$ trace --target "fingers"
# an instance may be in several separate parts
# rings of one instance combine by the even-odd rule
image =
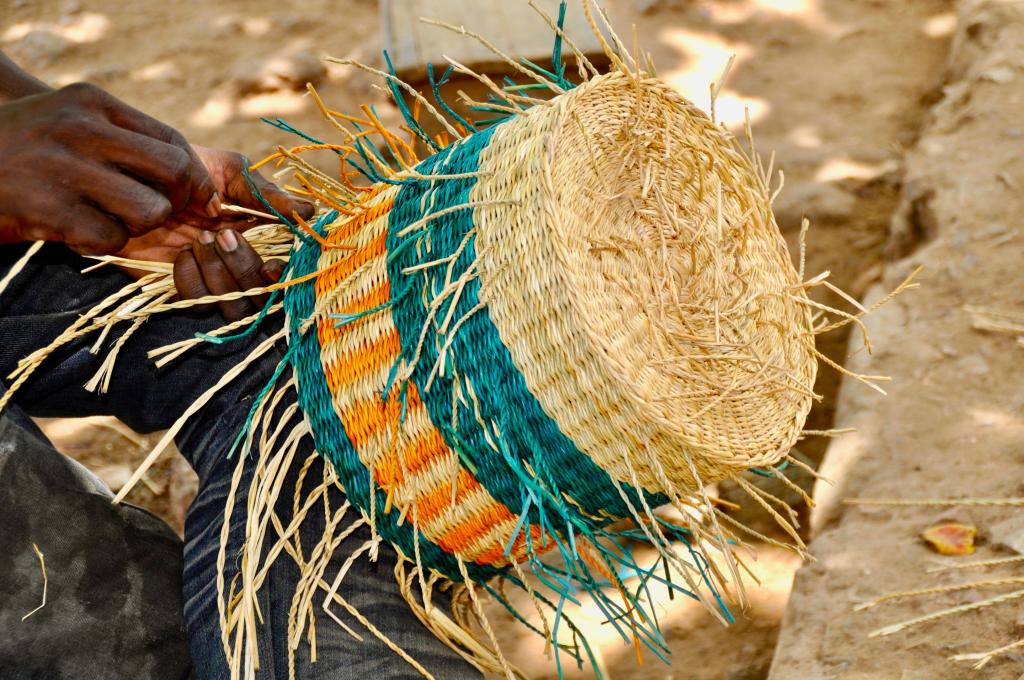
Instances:
[[[174,262],[173,271],[174,282],[179,295],[183,299],[196,299],[208,296],[212,293],[207,287],[198,263],[194,255],[192,245],[187,245],[180,250]],[[196,305],[193,309],[200,312],[209,312],[215,307],[211,304]]]
[[[226,195],[225,200],[254,210],[267,211],[261,197],[279,213],[290,219],[293,212],[297,212],[303,219],[308,219],[314,214],[315,208],[311,202],[295,197],[265,178],[257,171],[248,172],[252,187],[246,179],[248,161],[242,155],[228,152],[213,152],[225,180]],[[207,154],[211,154],[210,150],[203,150]]]
[[[216,249],[214,241],[215,237],[212,232],[203,232],[193,246],[193,251],[201,271],[206,286],[213,295],[222,295],[237,291],[242,289],[236,280]],[[232,321],[243,318],[255,312],[255,306],[245,297],[233,300],[222,300],[217,303],[220,310],[225,319]]]
[[[84,204],[78,204],[67,214],[66,221],[65,244],[80,254],[99,255],[114,254],[121,250],[128,241],[129,235],[127,229],[112,217],[99,210]]]
[[[31,232],[33,238],[64,241],[85,254],[110,253],[123,247],[126,235],[154,231],[172,217],[180,224],[188,217],[207,219],[219,218],[222,187],[186,140],[174,129],[138,111],[93,85],[76,84],[54,91],[23,98],[0,106],[0,156],[3,160],[3,180],[0,184],[0,238],[8,240]],[[84,233],[92,225],[96,232]]]
[[[285,264],[283,261],[274,259],[265,262],[261,270],[263,276],[268,285],[279,282],[282,278],[284,273]]]
[[[121,222],[131,235],[143,234],[164,224],[171,215],[172,205],[164,195],[151,187],[133,178],[101,165],[86,165],[68,174],[69,188],[79,192],[82,199],[95,205]]]
[[[114,128],[104,142],[104,152],[109,162],[132,175],[160,187],[171,205],[172,212],[177,213],[191,207],[195,188],[210,178],[205,168],[197,168],[193,158],[187,151],[177,146],[121,128]],[[204,206],[199,215],[205,217],[216,217],[220,212],[214,212]],[[207,190],[200,188],[200,193]]]
[[[310,219],[314,213],[315,209],[312,203],[293,196],[265,178],[257,172],[253,172],[251,176],[254,185],[266,201],[279,213],[287,218],[292,219],[293,212],[298,214],[304,220]],[[264,209],[247,185],[245,195],[240,197],[243,206],[258,209]]]
[[[223,295],[233,292],[261,288],[276,280],[272,276],[279,278],[284,265],[277,261],[265,263],[248,242],[233,230],[228,229],[218,233],[202,232],[192,247],[191,253],[180,253],[175,264],[175,283],[183,297],[193,298],[205,295]],[[231,322],[258,312],[267,302],[267,294],[220,301],[218,305],[223,316]]]
[[[263,261],[253,247],[234,230],[225,230],[215,235],[211,232],[202,232],[192,246],[184,248],[179,252],[174,264],[174,282],[182,299],[194,299],[210,295],[223,295],[233,292],[262,288],[281,279],[285,264],[279,260]],[[230,321],[235,321],[254,314],[264,307],[267,302],[266,295],[217,302],[223,316]]]
[[[235,231],[228,229],[218,233],[215,238],[215,249],[236,283],[239,290],[247,290],[264,287],[267,283],[263,274],[264,262],[249,243],[243,238],[237,235]],[[261,309],[266,303],[268,295],[263,295],[250,298],[251,304],[255,309]]]
[[[8,236],[15,240],[32,240],[62,241],[82,255],[105,255],[118,253],[124,247],[130,236],[127,230],[118,220],[59,183],[45,185],[45,190],[9,194],[22,210],[13,220],[0,216],[0,226],[10,221]]]
[[[177,158],[174,188],[175,192],[187,196],[187,206],[197,214],[213,217],[219,214],[220,200],[210,173],[180,132],[170,126],[140,112],[111,94],[91,85],[74,84],[60,90],[74,101],[101,113],[104,118],[117,127],[174,147],[185,156]],[[146,151],[152,151],[152,145],[140,145],[136,136],[135,154],[143,157]],[[125,138],[114,130],[104,137],[119,139],[124,144]]]

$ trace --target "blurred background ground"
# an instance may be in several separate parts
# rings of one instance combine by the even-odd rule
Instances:
[[[779,223],[794,249],[802,217],[811,218],[807,271],[831,270],[834,282],[859,299],[884,274],[890,222],[902,199],[905,151],[915,144],[929,106],[939,99],[949,45],[957,20],[950,0],[609,0],[612,17],[626,33],[632,23],[663,78],[706,109],[709,82],[718,77],[731,54],[737,59],[718,103],[719,118],[738,129],[748,108],[760,151],[776,150],[776,166],[785,172],[786,186],[775,206]],[[387,124],[400,117],[365,73],[319,61],[322,53],[381,65],[378,8],[376,0],[231,0],[213,3],[130,0],[73,0],[32,2],[8,0],[0,21],[0,47],[24,66],[55,86],[86,79],[180,129],[194,143],[234,149],[256,159],[293,140],[258,119],[278,116],[314,136],[331,139],[333,134],[303,90],[311,80],[334,110],[356,111],[362,103],[374,104]],[[755,571],[765,578],[738,626],[725,631],[699,610],[677,600],[666,608],[668,634],[677,663],[670,670],[651,660],[637,669],[631,648],[595,629],[609,677],[753,680],[766,677],[797,561],[785,553],[763,545]],[[85,462],[117,490],[151,441],[107,420],[43,422],[60,449]],[[166,457],[129,498],[166,518],[179,532],[196,480],[180,457]],[[839,382],[834,371],[822,370],[818,390],[827,398],[812,414],[808,428],[829,428]],[[533,639],[507,644],[518,648],[515,659],[537,678],[553,673]],[[846,335],[822,337],[822,349],[840,364],[846,361]],[[809,440],[800,445],[802,454],[817,464],[826,442]],[[502,635],[518,635],[516,627],[506,626]]]

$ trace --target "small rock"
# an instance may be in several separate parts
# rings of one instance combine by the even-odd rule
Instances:
[[[922,149],[928,156],[938,156],[943,154],[945,150],[944,143],[933,137],[925,140],[920,144]]]
[[[90,82],[105,82],[123,75],[124,71],[121,67],[113,65],[90,66],[82,71],[82,80]]]
[[[1024,633],[1024,611],[1017,616],[1014,624],[1017,632],[1020,633]]]
[[[1002,236],[1009,232],[1009,228],[1005,224],[997,223],[993,223],[985,226],[974,233],[976,238],[984,239]]]
[[[1006,547],[1018,553],[1024,554],[1024,516],[1017,515],[992,526],[989,531],[993,543]]]
[[[662,0],[633,0],[633,5],[636,11],[642,14],[648,14],[657,10],[663,4]]]
[[[34,29],[26,34],[16,45],[17,54],[24,60],[32,64],[44,64],[49,63],[62,56],[73,46],[72,42],[51,31],[42,29]]]
[[[327,74],[327,69],[319,58],[310,51],[299,51],[288,56],[273,58],[266,61],[254,71],[247,65],[233,78],[237,92],[242,96],[287,90],[300,91],[305,89],[307,83],[320,84]]]
[[[959,595],[959,599],[962,604],[970,604],[978,602],[984,597],[978,589],[974,588],[972,588],[961,591]]]
[[[293,14],[277,14],[272,19],[272,23],[276,32],[282,32],[286,33],[310,27],[311,23],[310,19],[301,15]]]
[[[1011,138],[1018,138],[1024,135],[1024,130],[1015,127],[1013,128],[1008,128],[1003,132],[1004,136]]]
[[[236,36],[244,32],[243,22],[241,18],[230,15],[220,17],[213,22],[204,19],[195,21],[191,29],[201,35],[214,35],[222,37]]]
[[[1012,81],[1015,75],[1013,70],[1007,67],[995,67],[982,72],[979,76],[979,79],[989,81],[998,84],[1006,84]]]
[[[858,504],[853,507],[858,513],[871,516],[877,520],[889,520],[892,516],[891,509],[884,506],[878,506],[867,504]]]
[[[729,671],[726,676],[726,680],[757,680],[766,677],[768,670],[765,663],[757,665]]]
[[[152,82],[168,82],[180,80],[182,73],[176,64],[171,61],[159,61],[133,71],[132,75],[133,79],[138,80]]]
[[[109,464],[95,467],[93,471],[110,489],[116,492],[125,486],[131,478],[133,472],[131,468],[125,465]]]
[[[958,506],[944,509],[939,513],[932,520],[934,524],[952,522],[969,525],[973,524],[973,518],[968,508],[961,506]]]
[[[934,677],[933,671],[911,670],[901,670],[900,680],[932,680]]]
[[[844,220],[853,215],[856,210],[857,200],[852,194],[832,184],[815,182],[805,182],[785,189],[779,196],[774,206],[777,217],[782,224],[798,224],[803,217],[807,217],[813,222],[824,220]]]
[[[977,376],[989,374],[990,370],[988,363],[980,356],[976,354],[971,354],[962,357],[958,360],[957,364],[960,369],[966,373]]]

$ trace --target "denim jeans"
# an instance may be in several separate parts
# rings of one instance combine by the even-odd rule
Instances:
[[[258,333],[245,341],[201,347],[163,369],[156,369],[145,352],[220,325],[218,318],[172,313],[151,318],[121,351],[108,392],[98,396],[81,387],[98,368],[99,358],[88,351],[95,337],[87,337],[56,352],[20,391],[0,422],[0,640],[0,678],[185,678],[189,673],[188,647],[195,678],[221,678],[227,675],[218,619],[216,563],[231,476],[237,461],[226,456],[255,399],[281,358],[280,350],[264,356],[194,416],[175,440],[199,476],[199,492],[186,517],[184,549],[165,525],[138,509],[111,506],[109,491],[83,468],[56,452],[25,415],[63,417],[114,415],[141,433],[167,428],[210,386],[267,336]],[[0,376],[7,376],[19,360],[58,335],[81,314],[129,281],[112,267],[81,275],[89,262],[58,245],[47,245],[0,297]],[[388,637],[440,679],[479,678],[481,674],[433,637],[409,610],[394,581],[394,552],[383,548],[376,562],[358,558],[343,581],[340,593]],[[308,644],[302,643],[295,654],[298,678],[414,678],[420,675],[338,606],[333,611],[364,639],[358,642],[321,612],[316,626],[317,662],[311,663]],[[288,677],[287,618],[299,571],[289,556],[277,559],[259,595],[264,624],[259,627],[260,678],[279,680]],[[247,480],[243,479],[234,509],[224,579],[230,583],[245,516]],[[46,559],[49,582],[48,605],[22,623],[19,618],[38,604],[40,569],[33,542],[63,560]],[[312,546],[324,535],[324,513],[310,513],[298,530],[304,546]],[[350,536],[335,553],[326,579],[369,537],[365,529]],[[290,518],[295,469],[276,508],[285,524]],[[24,251],[24,246],[0,246],[0,276]],[[28,459],[34,462],[33,475],[16,475]],[[303,461],[313,449],[308,441],[295,459]],[[333,508],[345,501],[334,489]],[[319,478],[316,466],[308,475]]]

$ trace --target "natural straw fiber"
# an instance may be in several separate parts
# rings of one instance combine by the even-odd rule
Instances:
[[[255,599],[272,563],[286,553],[303,573],[287,623],[290,659],[305,635],[315,640],[314,599],[323,592],[322,610],[357,637],[331,610],[339,606],[420,673],[429,673],[338,593],[349,564],[391,544],[400,556],[395,579],[416,616],[445,643],[483,671],[522,676],[507,660],[484,612],[484,599],[494,600],[550,643],[559,676],[565,655],[576,665],[597,665],[589,644],[563,610],[566,603],[589,597],[624,643],[669,661],[651,587],[699,600],[724,624],[733,621],[727,601],[746,602],[737,547],[743,532],[779,544],[746,528],[711,503],[707,485],[730,478],[778,521],[804,554],[789,506],[738,476],[747,469],[781,478],[792,446],[804,433],[818,361],[814,335],[855,323],[869,310],[839,311],[810,300],[806,292],[828,276],[804,280],[803,253],[794,267],[771,210],[770,172],[724,128],[654,76],[648,57],[628,54],[592,0],[581,4],[613,67],[601,75],[562,32],[566,3],[558,18],[544,17],[556,34],[551,70],[497,53],[520,79],[499,84],[454,62],[424,95],[386,71],[344,61],[381,77],[404,115],[409,137],[385,129],[372,107],[353,117],[330,110],[311,88],[310,95],[341,136],[335,143],[312,139],[279,120],[267,122],[303,137],[302,145],[272,155],[299,192],[321,208],[311,223],[267,209],[269,223],[247,234],[259,253],[288,260],[281,284],[195,301],[168,302],[174,283],[165,266],[141,264],[151,275],[100,304],[47,347],[21,362],[6,401],[56,347],[101,329],[97,350],[113,326],[129,321],[89,387],[104,391],[121,345],[152,314],[215,300],[272,293],[260,315],[151,352],[161,366],[205,342],[231,342],[269,326],[269,338],[212,386],[152,452],[131,483],[159,456],[188,417],[283,337],[287,354],[256,401],[243,433],[230,495],[235,498],[246,465],[254,466],[237,577],[218,579],[223,647],[235,679],[261,668],[253,638],[262,617]],[[440,93],[453,72],[479,79],[493,95],[487,102],[467,101],[475,117],[457,114]],[[292,526],[281,527],[273,508],[290,469],[300,470]],[[297,523],[321,504],[328,528],[317,546],[299,545]],[[340,539],[366,524],[374,537],[330,572]],[[299,448],[310,439],[329,464],[322,480],[305,479],[313,458],[300,459]],[[330,177],[302,157],[311,152],[338,154],[342,173]],[[533,611],[518,611],[504,592],[508,585],[524,591]],[[452,611],[442,612],[431,596],[437,587],[451,590]],[[343,508],[330,507],[326,492],[337,486],[347,497]],[[446,132],[432,136],[420,123],[420,115],[432,117]],[[563,52],[576,59],[578,82],[569,81]],[[490,42],[461,27],[447,27],[494,50]],[[671,522],[655,509],[668,503],[679,511]],[[653,548],[654,559],[639,559],[636,543]],[[229,565],[226,527],[218,566]],[[826,362],[871,386],[878,377],[855,375]],[[284,405],[293,388],[299,403]]]

